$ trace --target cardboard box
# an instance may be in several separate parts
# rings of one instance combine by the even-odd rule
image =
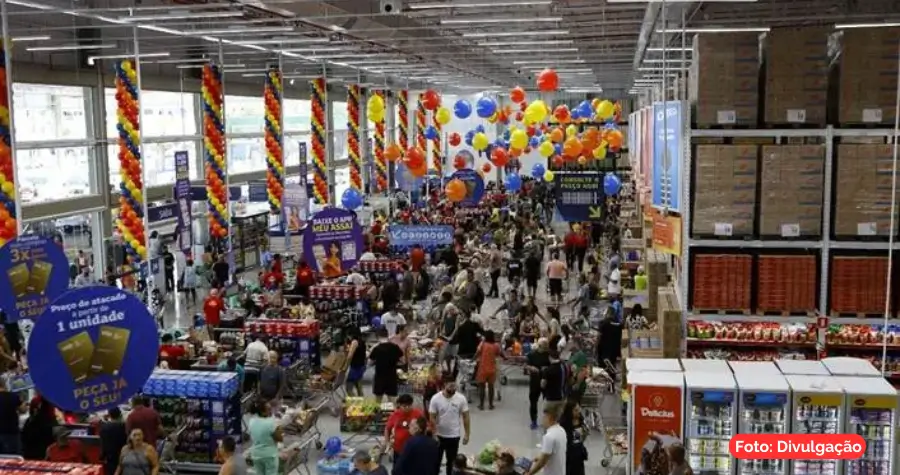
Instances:
[[[768,145],[762,147],[762,159],[760,209],[760,234],[767,236],[793,237],[821,235],[825,157],[825,145]]]
[[[856,237],[889,236],[891,203],[892,197],[892,145],[882,144],[838,144],[837,149],[837,164],[835,178],[837,182],[835,200],[835,235],[842,237]],[[897,232],[897,224],[895,220],[893,232]]]
[[[840,65],[838,121],[843,125],[864,124],[894,124],[895,106],[898,74],[897,59],[898,44],[900,44],[900,28],[861,28],[843,30]]]
[[[692,235],[735,236],[747,236],[753,234],[756,202],[756,186],[758,178],[758,157],[759,145],[697,145],[696,150],[696,175],[694,214],[692,225]]]
[[[833,30],[822,27],[800,27],[798,28],[773,28],[767,35],[765,65],[765,122],[772,125],[783,124],[797,124],[826,125],[826,107],[828,91],[828,39]]]
[[[735,125],[754,126],[758,125],[759,107],[760,56],[760,35],[756,33],[736,33],[704,34],[694,36],[691,68],[689,74],[689,96],[694,106],[694,119],[698,126],[703,127],[718,125]]]

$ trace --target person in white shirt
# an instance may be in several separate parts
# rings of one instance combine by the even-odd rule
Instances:
[[[91,285],[93,283],[93,279],[90,273],[90,267],[83,267],[81,273],[77,275],[72,286],[77,287],[83,287]]]
[[[374,253],[370,251],[366,251],[360,256],[359,261],[373,261],[377,260],[377,258]]]
[[[621,273],[618,266],[614,264],[611,272],[608,278],[607,288],[607,292],[610,298],[616,297],[620,295],[622,290],[621,285]]]
[[[381,316],[381,325],[387,330],[388,338],[393,338],[397,334],[397,330],[399,326],[408,324],[405,317],[400,313],[393,309],[390,309]]]
[[[261,366],[265,364],[268,359],[268,355],[269,351],[266,345],[258,337],[246,347],[245,354],[246,364],[248,365]]]
[[[443,456],[446,461],[446,474],[451,475],[455,460],[459,452],[460,442],[464,445],[468,444],[470,433],[470,420],[468,403],[464,395],[457,393],[457,382],[451,380],[445,384],[444,389],[433,396],[430,401],[428,410],[439,444],[438,464]]]
[[[523,475],[532,475],[536,474],[542,470],[545,475],[565,475],[566,471],[566,454],[568,438],[566,432],[558,423],[558,407],[545,407],[543,422],[546,431],[542,439],[540,454],[534,460],[531,468]]]
[[[369,283],[365,276],[354,270],[346,278],[346,283],[349,285],[361,286]]]

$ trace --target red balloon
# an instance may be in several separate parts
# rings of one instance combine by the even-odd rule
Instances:
[[[499,147],[495,147],[492,151],[491,155],[491,159],[494,165],[500,168],[504,167],[508,163],[509,159],[507,152],[503,148]]]
[[[561,124],[567,124],[571,119],[571,113],[567,105],[559,105],[554,109],[553,114],[554,118]]]
[[[555,70],[549,68],[540,72],[537,78],[537,86],[540,91],[545,92],[551,92],[556,91],[559,87],[559,77]]]
[[[454,159],[453,165],[455,169],[460,170],[466,168],[467,164],[466,159],[462,156],[457,155]]]
[[[422,103],[425,109],[431,111],[436,111],[440,107],[441,103],[441,96],[435,91],[430,89],[423,92]]]
[[[489,173],[492,169],[492,168],[491,164],[487,162],[482,165],[482,171],[485,173]]]
[[[515,103],[523,103],[526,99],[526,95],[525,91],[522,87],[518,86],[510,90],[510,99]]]
[[[534,136],[536,132],[536,128],[532,125],[528,125],[526,129],[526,132],[529,137],[533,137]]]
[[[449,135],[448,140],[449,144],[452,146],[456,146],[460,145],[461,141],[461,137],[459,133],[454,132]]]
[[[417,147],[413,146],[408,148],[405,157],[406,165],[410,170],[419,169],[425,162],[425,156],[423,151]]]
[[[515,116],[515,120],[518,122],[521,122],[524,118],[524,113],[522,112],[517,112]]]
[[[520,110],[523,112],[527,109],[528,105],[526,102],[522,102],[521,104],[520,102]]]
[[[564,165],[564,161],[563,158],[558,155],[557,155],[552,158],[552,163],[555,168],[560,168]]]

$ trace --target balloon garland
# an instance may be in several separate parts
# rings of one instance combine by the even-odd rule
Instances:
[[[386,158],[384,154],[385,150],[385,118],[383,113],[379,120],[375,122],[374,151],[376,170],[376,174],[377,192],[388,191]],[[381,98],[383,104],[384,102],[385,91],[375,91],[374,93]]]
[[[16,188],[14,178],[14,161],[12,151],[10,105],[6,64],[6,54],[5,47],[0,44],[0,247],[17,235],[18,229],[16,207]]]
[[[119,134],[120,190],[119,216],[116,223],[117,229],[121,235],[125,250],[134,267],[146,259],[143,195],[142,170],[142,163],[140,151],[139,94],[137,87],[137,74],[132,60],[124,59],[115,66],[115,76],[117,111],[117,129]]]
[[[408,144],[409,136],[409,121],[408,112],[409,108],[408,103],[408,90],[401,90],[399,93],[399,145],[402,150],[407,150],[409,143]]]
[[[283,87],[280,67],[272,66],[267,72],[264,90],[265,108],[265,143],[267,154],[267,181],[268,201],[271,209],[278,212],[282,209],[282,200],[284,184],[284,166],[282,126],[283,122],[282,99]]]
[[[225,158],[225,135],[223,105],[222,71],[218,65],[209,63],[203,66],[201,91],[203,99],[203,134],[208,215],[209,230],[211,235],[217,237],[227,237],[229,223],[226,180],[227,166]]]
[[[311,80],[312,91],[311,98],[311,129],[313,133],[311,138],[312,160],[314,172],[313,181],[313,194],[317,204],[323,205],[328,204],[329,193],[327,175],[327,166],[325,162],[325,122],[326,86],[324,77]]]
[[[437,112],[434,112],[432,120],[433,126],[437,134],[436,138],[433,140],[432,155],[433,166],[438,175],[439,176],[443,176],[443,163],[441,145],[442,147],[442,125],[437,118]]]
[[[347,110],[348,116],[348,151],[350,159],[349,163],[350,179],[350,186],[358,191],[362,191],[362,178],[361,174],[362,166],[360,155],[359,138],[359,107],[360,87],[357,85],[349,85],[348,92]]]
[[[426,118],[426,114],[423,99],[424,93],[419,93],[416,105],[416,140],[418,148],[427,153],[427,141],[425,136]]]

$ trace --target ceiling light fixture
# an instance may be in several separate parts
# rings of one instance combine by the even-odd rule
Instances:
[[[232,35],[269,33],[290,32],[294,31],[294,27],[288,26],[280,26],[278,27],[263,27],[245,28],[247,27],[233,28],[207,29],[189,30],[184,31],[184,35],[192,36],[196,35],[200,36],[213,35]]]
[[[153,15],[146,15],[124,16],[118,18],[119,21],[128,22],[148,22],[172,20],[184,20],[205,19],[243,17],[244,13],[240,11],[221,11],[219,12],[192,12],[176,13]]]
[[[69,45],[41,46],[35,47],[29,47],[25,50],[31,52],[52,51],[66,51],[87,50],[110,49],[118,47],[114,44],[71,44]]]
[[[563,21],[563,17],[520,17],[518,18],[478,18],[464,19],[460,18],[444,19],[440,21],[440,25],[455,25],[478,24],[491,24],[514,23],[518,23],[559,22]]]
[[[900,23],[892,22],[894,23],[869,23],[847,24],[836,24],[834,29],[848,29],[871,28],[900,27]]]
[[[267,73],[269,68],[250,68],[228,69],[226,68],[222,70],[226,73]],[[245,78],[249,76],[244,75]]]
[[[348,47],[342,46],[326,46],[324,47],[314,47],[292,48],[287,48],[280,50],[280,52],[303,53],[310,53],[315,54],[320,53],[343,52],[352,50]]]
[[[164,59],[153,61],[153,63],[158,64],[171,64],[194,63],[205,63],[213,61],[208,58],[178,58],[176,59]]]
[[[281,37],[279,38],[271,38],[255,40],[246,40],[234,41],[233,44],[241,46],[254,45],[267,45],[290,44],[304,44],[327,43],[332,41],[328,38],[290,37]]]
[[[685,64],[693,61],[690,59],[644,59],[643,61],[644,63],[661,64]]]
[[[768,27],[705,27],[701,28],[671,29],[657,29],[656,33],[680,34],[681,33],[693,34],[700,33],[725,33],[768,32],[772,29]]]
[[[22,42],[43,41],[50,40],[52,36],[46,35],[36,35],[34,36],[27,36],[13,37],[11,42]]]
[[[472,38],[506,37],[521,36],[522,32],[517,31],[513,32],[505,31],[507,32],[470,32],[462,33],[461,37]],[[543,36],[566,35],[570,34],[569,30],[536,30],[528,33],[529,36]]]
[[[677,47],[673,48],[651,47],[646,49],[647,52],[692,52],[694,49],[686,47],[685,48]]]
[[[497,54],[518,54],[531,53],[533,54],[537,52],[532,49],[512,49],[510,50],[492,50],[492,53]],[[543,48],[537,53],[558,53],[577,52],[580,50],[577,48],[551,48],[543,49]]]
[[[139,60],[145,58],[170,57],[170,52],[157,52],[155,53],[142,53],[138,55],[130,54],[121,54],[107,55],[89,56],[87,59],[87,64],[93,66],[97,60],[116,59],[128,59],[135,58]]]
[[[586,60],[582,59],[549,59],[545,61],[550,64],[582,64],[586,63]],[[536,62],[533,60],[522,60],[520,61],[513,61],[513,65],[526,65],[533,64]],[[542,70],[545,68],[540,68],[537,70]]]
[[[490,47],[522,46],[531,46],[554,45],[569,45],[574,44],[574,40],[535,40],[533,41],[528,40],[524,41],[511,41],[485,42],[479,43],[479,46]]]
[[[178,69],[201,69],[206,66],[203,64],[183,64],[175,67]],[[235,63],[237,64],[227,64],[222,67],[225,68],[232,68],[230,69],[239,68],[245,68],[246,66],[245,64],[241,64]]]
[[[500,7],[523,6],[534,6],[551,5],[553,0],[534,0],[502,1],[494,2],[465,2],[427,3],[411,4],[406,7],[412,10],[439,9],[466,8],[487,8]]]

